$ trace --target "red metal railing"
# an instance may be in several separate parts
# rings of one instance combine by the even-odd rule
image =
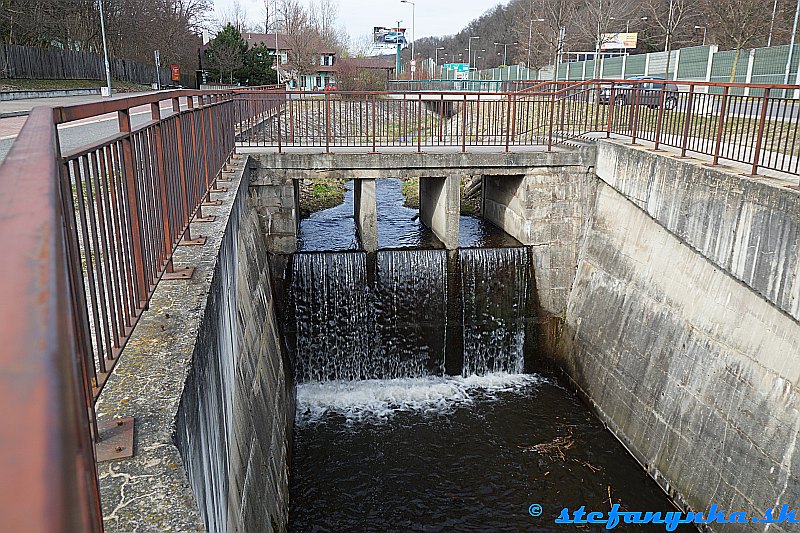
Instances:
[[[721,159],[746,164],[753,175],[765,168],[790,175],[800,175],[798,132],[799,101],[784,97],[784,93],[792,94],[797,87],[692,82],[662,83],[657,80],[597,80],[582,82],[543,82],[525,85],[524,91],[489,93],[444,91],[434,92],[254,92],[236,96],[237,116],[255,117],[236,134],[240,145],[275,147],[279,150],[316,147],[328,151],[344,148],[393,148],[415,150],[450,147],[466,151],[468,147],[491,146],[509,150],[513,147],[552,146],[565,141],[579,139],[590,142],[599,137],[620,137],[653,143],[656,148],[670,147],[684,155],[689,152],[709,157],[716,165]]]
[[[192,269],[176,269],[171,260],[178,244],[198,244],[188,233],[189,223],[212,220],[202,215],[201,206],[207,202],[234,148],[235,112],[233,92],[174,91],[53,109],[34,109],[0,169],[0,201],[3,207],[0,238],[5,253],[0,255],[0,313],[3,344],[0,348],[0,393],[5,415],[0,428],[0,446],[5,483],[1,484],[0,530],[7,531],[102,531],[93,441],[101,439],[94,416],[95,401],[160,279],[186,279]],[[88,119],[117,122],[119,131],[88,146],[61,154],[56,126]],[[139,107],[150,116],[141,122]]]

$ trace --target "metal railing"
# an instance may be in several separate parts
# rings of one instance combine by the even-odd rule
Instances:
[[[271,110],[269,114],[261,113],[238,132],[237,142],[245,146],[275,147],[282,149],[323,147],[326,152],[343,148],[371,149],[392,148],[415,150],[450,147],[465,151],[472,146],[497,147],[507,151],[515,147],[546,146],[549,151],[558,143],[579,139],[590,142],[599,137],[619,137],[654,143],[655,148],[672,147],[684,155],[691,153],[709,157],[715,165],[724,160],[746,164],[754,175],[762,168],[794,176],[800,175],[798,129],[800,102],[783,96],[798,86],[725,84],[694,82],[661,83],[657,80],[597,80],[582,82],[542,82],[515,86],[520,90],[512,92],[484,93],[445,91],[393,92],[252,92],[244,99],[237,94],[237,114],[253,117],[252,106]]]
[[[713,164],[724,160],[745,163],[752,174],[766,168],[793,176],[800,176],[798,130],[799,103],[782,95],[796,86],[772,86],[619,80],[570,84],[536,84],[523,91],[492,93],[419,92],[415,93],[369,92],[297,93],[271,88],[225,92],[175,91],[32,112],[0,170],[0,245],[4,251],[0,256],[0,331],[0,393],[5,415],[0,428],[4,477],[15,482],[0,484],[4,503],[0,519],[3,531],[94,531],[102,529],[92,440],[100,437],[94,418],[94,403],[160,280],[185,278],[191,273],[172,264],[177,245],[198,243],[188,232],[190,222],[207,221],[201,206],[208,203],[235,144],[285,149],[310,147],[322,151],[351,147],[373,152],[385,147],[418,152],[433,146],[465,151],[470,147],[492,147],[505,151],[530,145],[549,150],[565,140],[618,137],[707,156]],[[115,113],[120,131],[80,149],[61,154],[56,126]],[[133,110],[143,106],[150,118],[136,125]]]
[[[202,215],[203,202],[213,205],[210,195],[234,149],[235,109],[234,92],[175,91],[52,109],[38,108],[32,112],[0,170],[0,199],[4,208],[0,239],[3,244],[0,311],[3,343],[0,348],[1,392],[5,417],[0,429],[4,478],[15,481],[0,485],[4,497],[0,521],[3,531],[102,531],[94,454],[101,455],[102,435],[94,416],[94,404],[160,280],[190,278],[192,268],[175,268],[172,258],[178,244],[201,244],[189,234],[189,223],[213,220]],[[119,132],[76,150],[60,153],[57,126],[107,115],[118,120]],[[133,109],[145,107],[149,119],[137,124],[132,123]]]

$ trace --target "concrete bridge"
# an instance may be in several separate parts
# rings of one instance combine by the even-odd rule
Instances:
[[[288,478],[294,398],[281,289],[297,229],[297,180],[321,175],[355,179],[355,218],[364,250],[376,249],[375,180],[390,177],[420,177],[420,216],[448,249],[458,246],[458,180],[465,175],[482,176],[482,215],[528,247],[534,261],[542,351],[665,492],[686,509],[702,511],[714,503],[754,514],[798,500],[796,440],[800,429],[798,394],[800,339],[800,195],[788,173],[742,176],[742,168],[711,166],[712,160],[690,159],[651,144],[637,145],[610,139],[517,145],[511,130],[498,133],[493,144],[468,149],[457,141],[438,153],[415,146],[380,154],[356,147],[331,150],[266,146],[234,147],[233,132],[244,110],[230,93],[177,93],[91,107],[57,109],[55,122],[67,122],[100,113],[119,113],[120,134],[88,149],[59,153],[52,112],[34,112],[0,171],[0,198],[5,199],[0,246],[7,250],[0,285],[3,301],[16,301],[38,319],[26,327],[18,306],[0,306],[2,388],[11,423],[2,425],[3,469],[21,481],[4,487],[3,528],[45,531],[57,522],[66,530],[284,530],[288,519]],[[138,129],[129,127],[129,108],[151,103],[153,120]],[[111,445],[112,461],[94,462],[90,438]],[[136,439],[118,441],[118,421],[134,418]],[[35,419],[33,447],[16,433],[26,418]],[[48,437],[68,451],[48,463]],[[756,525],[712,526],[719,531],[757,531]],[[99,424],[90,434],[85,412],[96,413]],[[162,113],[158,99],[172,99],[174,113]],[[99,478],[99,499],[90,488]],[[288,116],[279,106],[271,117]],[[202,138],[221,142],[202,146]],[[30,387],[19,389],[20,375]]]

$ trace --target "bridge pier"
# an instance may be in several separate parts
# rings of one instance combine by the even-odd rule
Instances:
[[[368,252],[373,252],[378,250],[377,219],[376,190],[376,181],[374,178],[354,179],[354,216],[357,232],[363,249]]]
[[[460,176],[448,176],[446,177],[420,177],[419,189],[420,203],[420,219],[426,226],[430,228],[439,240],[444,244],[446,249],[457,249],[459,241],[460,204]]]

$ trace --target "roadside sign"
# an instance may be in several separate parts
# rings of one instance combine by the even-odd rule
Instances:
[[[175,64],[171,64],[170,66],[171,72],[171,78],[173,82],[180,82],[180,72],[179,65]]]
[[[453,71],[460,73],[465,72],[463,73],[469,72],[469,65],[465,63],[448,63],[443,65],[442,69]]]

